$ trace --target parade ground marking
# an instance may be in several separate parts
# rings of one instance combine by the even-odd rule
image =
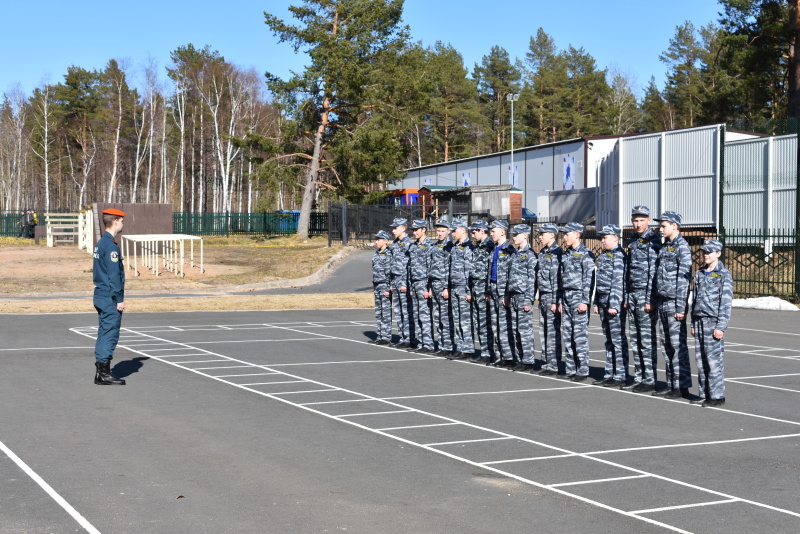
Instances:
[[[399,396],[375,396],[302,376],[305,367],[413,362],[443,363],[442,358],[414,355],[392,347],[368,345],[366,341],[335,335],[353,328],[373,330],[374,323],[365,320],[175,326],[124,327],[120,348],[258,395],[480,468],[543,489],[604,509],[676,532],[690,532],[666,521],[652,518],[654,514],[670,511],[742,503],[773,512],[800,518],[800,513],[665,476],[604,458],[608,454],[688,447],[707,447],[800,437],[800,432],[707,441],[675,443],[580,452],[421,409],[399,402],[404,400],[483,395],[507,395],[543,392],[570,394],[580,391],[636,396],[643,402],[687,402],[641,395],[616,389],[598,387],[527,374],[521,375],[537,384],[549,379],[554,387],[522,388]],[[387,357],[358,359],[359,351],[351,359],[340,361],[298,361],[290,363],[255,363],[201,347],[220,344],[225,348],[248,343],[303,342],[311,341],[340,342],[369,347],[370,351]],[[636,492],[639,483],[656,484],[660,491],[678,492],[686,502],[660,507],[627,508],[578,493],[581,487],[612,485]],[[509,469],[532,462],[559,462],[565,460],[586,462],[586,470],[596,469],[600,476],[574,480],[541,481]],[[496,447],[504,443],[512,447],[520,444],[539,453],[499,460],[476,458],[463,451],[464,447],[486,445]],[[240,331],[246,339],[177,341],[169,337],[178,333]],[[800,422],[722,407],[702,410],[717,410],[725,413],[800,427]],[[772,358],[772,353],[788,349],[731,344],[735,351],[749,357]],[[798,376],[800,372],[727,379],[732,383],[766,388],[745,380]],[[253,331],[273,332],[292,336],[255,340]],[[478,372],[509,372],[457,360],[454,364],[470,365]],[[84,327],[71,330],[92,339],[96,334],[96,327]],[[306,399],[307,394],[330,394],[330,400]],[[698,405],[686,409],[701,409]]]

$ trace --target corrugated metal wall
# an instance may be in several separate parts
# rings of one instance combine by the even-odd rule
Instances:
[[[633,205],[647,205],[654,215],[668,210],[679,212],[683,216],[684,226],[715,227],[718,219],[718,189],[720,169],[720,159],[721,125],[711,126],[621,138],[612,152],[600,162],[597,207],[597,225],[617,224],[623,227],[630,227],[629,213]]]
[[[777,230],[782,231],[794,231],[796,218],[797,150],[797,135],[787,135],[731,142],[725,144],[725,171],[723,225],[726,232],[759,231]]]

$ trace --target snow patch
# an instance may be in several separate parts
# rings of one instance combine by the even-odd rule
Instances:
[[[797,306],[789,302],[773,296],[769,296],[767,297],[763,297],[743,299],[733,299],[732,304],[734,308],[743,308],[764,310],[785,311],[799,311]]]

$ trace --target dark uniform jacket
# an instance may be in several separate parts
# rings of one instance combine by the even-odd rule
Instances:
[[[562,257],[561,270],[561,280],[563,290],[576,291],[580,292],[580,303],[588,305],[592,302],[592,294],[594,283],[595,267],[594,262],[595,256],[582,241],[575,249],[569,248],[565,250]]]
[[[694,278],[694,296],[692,308],[692,318],[704,317],[717,319],[716,329],[725,331],[730,320],[733,295],[733,282],[731,274],[720,261],[713,271],[707,272],[704,268],[697,271]]]
[[[388,247],[381,251],[376,249],[372,259],[372,269],[374,290],[384,292],[389,291],[389,287],[391,275],[391,261],[392,259],[391,252]]]
[[[517,253],[510,239],[503,244],[496,247],[494,253],[489,259],[487,275],[487,284],[492,283],[492,275],[494,260],[494,254],[497,253],[496,280],[497,290],[500,298],[503,298],[506,293],[509,280],[509,268],[512,256]],[[486,292],[490,291],[489,285]]]
[[[531,246],[527,243],[524,248],[515,252],[511,259],[509,266],[509,279],[507,289],[508,295],[521,295],[521,306],[532,306],[535,297],[537,257]]]
[[[435,242],[432,247],[431,256],[431,262],[429,276],[431,281],[438,280],[447,282],[449,275],[449,264],[450,254],[453,244],[450,235],[443,240]]]
[[[617,245],[615,248],[609,251],[603,251],[598,258],[597,262],[596,289],[594,304],[600,306],[606,306],[610,309],[614,309],[621,311],[626,298],[625,293],[625,270],[627,261],[626,256],[621,246]]]
[[[689,287],[691,279],[692,259],[691,251],[688,244],[682,235],[678,234],[672,241],[666,241],[659,252],[658,257],[655,280],[656,292],[660,300],[675,300],[675,313],[685,314],[687,309]]]
[[[466,294],[470,295],[468,284],[469,276],[473,259],[473,254],[474,246],[469,239],[466,239],[459,243],[454,243],[450,255],[449,284],[449,288],[464,288],[467,290]]]
[[[562,248],[554,242],[551,246],[542,248],[539,253],[538,257],[537,278],[537,284],[540,297],[543,294],[555,293],[556,303],[560,302],[561,296],[561,285],[559,277],[560,265],[562,260],[563,252]]]
[[[111,233],[105,232],[98,242],[93,255],[93,279],[95,287],[94,297],[109,298],[116,303],[124,302],[124,292],[125,274],[121,252]]]
[[[628,243],[628,267],[626,275],[626,287],[628,296],[631,292],[643,292],[645,296],[645,304],[655,304],[654,280],[658,255],[661,246],[661,238],[660,233],[648,228],[640,237],[637,233]]]

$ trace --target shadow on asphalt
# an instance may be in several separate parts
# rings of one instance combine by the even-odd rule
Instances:
[[[146,357],[136,357],[132,359],[121,361],[114,366],[112,370],[112,373],[119,378],[127,377],[138,372],[143,365],[143,361],[150,359]]]

